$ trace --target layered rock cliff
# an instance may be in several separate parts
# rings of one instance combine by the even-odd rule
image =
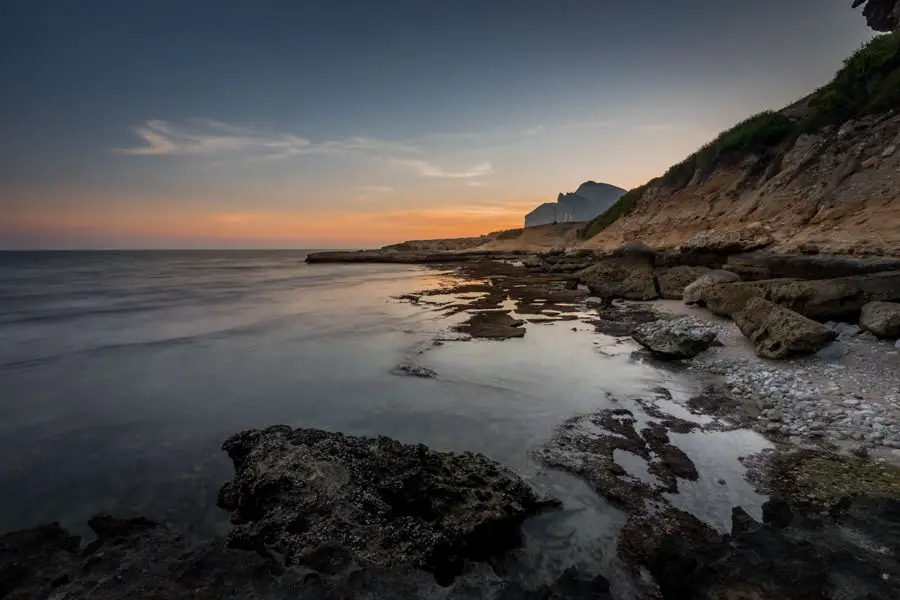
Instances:
[[[559,194],[557,202],[542,204],[525,217],[525,226],[530,227],[558,223],[589,221],[601,214],[611,206],[625,193],[624,189],[608,184],[590,181],[582,184],[575,193]]]

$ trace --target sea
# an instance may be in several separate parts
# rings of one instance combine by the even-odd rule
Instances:
[[[616,400],[664,386],[678,399],[689,397],[701,385],[681,372],[633,358],[631,344],[599,334],[580,321],[529,325],[525,338],[505,341],[455,341],[451,326],[463,318],[402,300],[401,295],[454,283],[454,272],[415,265],[305,264],[306,250],[277,251],[180,251],[2,252],[0,260],[0,533],[58,520],[74,532],[89,535],[85,521],[97,513],[154,518],[200,540],[227,533],[228,524],[215,503],[216,493],[233,471],[220,445],[231,433],[276,424],[327,429],[354,435],[383,435],[444,450],[481,452],[517,471],[538,488],[563,499],[564,510],[527,522],[529,572],[538,577],[572,563],[609,559],[624,516],[576,478],[540,467],[532,453],[567,418],[615,406]],[[760,450],[766,443],[752,432],[697,433],[671,436],[699,466],[701,480],[686,483],[672,501],[727,531],[733,506],[741,505],[756,515],[763,500],[746,484],[738,458]],[[400,365],[425,367],[437,373],[434,379],[397,375]]]

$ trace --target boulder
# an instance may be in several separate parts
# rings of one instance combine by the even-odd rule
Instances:
[[[719,284],[732,283],[740,281],[739,276],[732,272],[721,270],[713,270],[698,278],[684,289],[683,294],[683,299],[684,303],[689,305],[694,304],[702,306],[706,306],[706,295],[708,291]]]
[[[651,248],[642,242],[637,240],[632,240],[621,245],[615,249],[612,253],[613,256],[624,257],[638,257],[648,259],[652,259],[655,253]]]
[[[835,332],[821,324],[784,307],[759,297],[751,297],[742,308],[731,316],[741,331],[751,342],[757,355],[763,358],[774,359],[783,359],[793,355],[816,353],[838,337]]]
[[[350,564],[385,568],[410,567],[432,572],[439,583],[448,583],[461,573],[465,560],[486,561],[520,545],[522,521],[553,503],[539,497],[518,475],[481,454],[436,452],[423,445],[407,445],[386,437],[368,438],[310,429],[293,429],[284,425],[242,432],[226,440],[223,447],[235,465],[235,478],[221,488],[217,504],[227,510],[234,526],[228,537],[229,547],[252,550],[275,547],[286,565],[302,565],[324,573],[339,570]]]
[[[611,256],[582,271],[578,275],[580,279],[588,288],[591,294],[604,298],[620,298],[632,300],[652,300],[659,297],[653,269],[651,263],[639,256]]]
[[[637,342],[655,354],[675,359],[691,358],[709,347],[717,339],[717,331],[709,325],[691,317],[684,317],[679,319],[665,320],[660,320],[638,326],[632,333],[632,338]]]
[[[869,331],[879,338],[884,339],[895,339],[900,338],[900,304],[887,302],[881,302],[875,301],[865,305],[862,309],[859,323],[862,328]]]
[[[855,320],[864,305],[872,301],[900,301],[900,272],[890,271],[871,274],[822,280],[781,279],[723,284],[712,287],[706,294],[707,305],[712,312],[721,316],[729,316],[742,309],[747,300],[752,297],[762,297],[815,320]]]
[[[749,226],[737,230],[725,231],[708,231],[697,234],[680,247],[681,252],[688,253],[700,253],[733,254],[753,251],[770,245],[774,242],[772,237],[762,226]]]
[[[686,287],[694,282],[699,278],[710,272],[710,269],[706,267],[688,266],[675,266],[677,267],[662,268],[656,269],[655,272],[659,293],[662,298],[669,299],[682,300]]]

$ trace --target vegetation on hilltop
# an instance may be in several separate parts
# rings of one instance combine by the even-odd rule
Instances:
[[[754,154],[766,163],[775,158],[781,144],[803,133],[812,133],[824,127],[838,125],[850,119],[886,111],[900,107],[900,31],[875,37],[846,59],[832,81],[821,88],[811,97],[804,115],[797,121],[782,112],[766,111],[750,117],[720,134],[717,138],[669,169],[663,176],[629,192],[605,212],[593,220],[585,230],[584,239],[589,239],[607,228],[620,218],[631,213],[646,189],[651,185],[661,185],[677,190],[686,187],[699,172],[702,180],[720,166],[732,165]]]
[[[809,112],[800,122],[801,131],[812,132],[824,126],[839,124],[849,119],[900,107],[900,31],[889,34],[877,36],[845,60],[843,66],[832,81],[818,90],[811,101]]]

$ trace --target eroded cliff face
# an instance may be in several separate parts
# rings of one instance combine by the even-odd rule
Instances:
[[[680,189],[657,179],[649,185],[632,212],[583,244],[583,248],[612,249],[629,240],[640,240],[653,247],[668,248],[679,246],[701,232],[736,230],[752,227],[768,230],[774,240],[774,248],[787,251],[815,245],[823,252],[900,255],[900,115],[892,111],[886,114],[848,121],[840,127],[825,128],[816,133],[790,138],[765,157],[753,155],[736,164],[718,167],[707,176],[699,171],[687,185]]]

